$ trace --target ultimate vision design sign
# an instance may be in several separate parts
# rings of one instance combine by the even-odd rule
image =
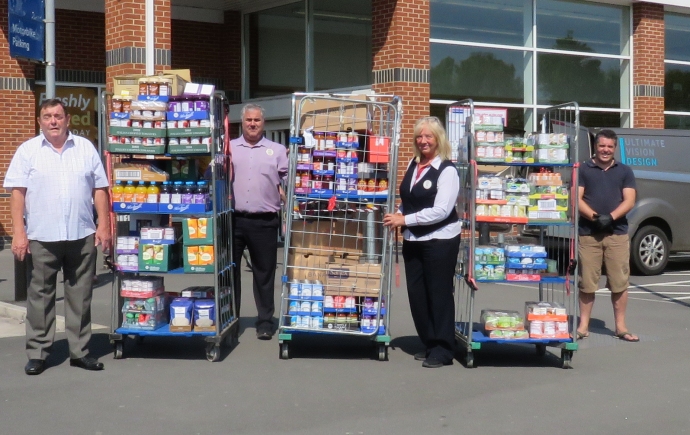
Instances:
[[[44,44],[45,32],[45,9],[44,0],[9,0],[9,17],[8,21],[10,50],[10,57],[19,57],[43,62],[45,59],[45,48]]]

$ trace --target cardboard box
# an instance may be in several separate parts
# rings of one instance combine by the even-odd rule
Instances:
[[[326,281],[326,271],[329,257],[320,255],[296,253],[294,249],[288,253],[288,278],[290,281],[295,280],[318,280],[325,284]]]
[[[363,253],[365,245],[364,233],[366,225],[364,213],[353,213],[337,212],[333,214],[333,219],[328,218],[297,220],[293,220],[291,231],[290,247],[295,248],[297,252],[308,254],[309,253],[322,256],[339,255],[346,253],[359,255]]]
[[[204,217],[200,218],[185,218],[182,224],[183,232],[183,242],[185,246],[202,245],[213,245],[214,236],[213,217]],[[203,229],[205,227],[205,232]]]
[[[150,77],[142,74],[132,74],[130,75],[116,76],[113,80],[113,94],[117,96],[121,95],[138,96],[139,94],[139,78]],[[179,70],[172,70],[164,71],[160,74],[154,76],[168,78],[172,79],[171,91],[170,95],[174,96],[181,95],[184,91],[186,83],[191,82],[191,74],[189,69],[183,69]]]
[[[146,76],[142,74],[132,74],[130,75],[116,76],[113,80],[114,85],[113,88],[113,93],[115,96],[126,95],[133,96],[137,96],[139,92],[139,79]]]
[[[324,295],[359,296],[363,296],[378,297],[381,284],[381,264],[356,264],[328,263],[326,269],[326,285],[324,289]]]
[[[183,254],[183,265],[185,273],[211,273],[215,271],[215,255],[212,244],[211,246],[206,245],[204,246],[185,246]]]
[[[368,148],[367,161],[371,163],[388,163],[389,161],[390,138],[382,136],[369,136],[368,141]]]
[[[177,245],[157,245],[145,244],[139,243],[139,271],[158,272],[167,272],[177,267],[177,256],[174,247]]]
[[[296,100],[296,113],[299,114],[299,130],[312,129],[313,131],[336,132],[346,131],[348,127],[354,130],[367,130],[369,126],[367,121],[368,117],[368,105],[360,102],[369,99],[364,95],[342,96],[341,97],[352,100],[352,103],[335,100],[305,98]]]
[[[113,167],[113,176],[114,180],[127,181],[144,181],[149,182],[154,181],[159,182],[168,181],[168,173],[165,172],[147,163],[121,163],[115,163]]]
[[[110,143],[108,145],[108,151],[112,153],[140,154],[165,154],[166,145],[154,145],[132,144]]]

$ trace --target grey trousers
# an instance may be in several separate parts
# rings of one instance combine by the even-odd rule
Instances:
[[[30,271],[30,281],[27,298],[26,337],[26,351],[29,359],[46,359],[54,340],[55,328],[56,281],[58,272],[62,269],[64,278],[65,324],[70,354],[70,358],[80,358],[88,355],[88,346],[91,336],[91,306],[96,250],[94,243],[95,238],[93,234],[83,239],[72,241],[46,242],[30,241],[31,258]]]

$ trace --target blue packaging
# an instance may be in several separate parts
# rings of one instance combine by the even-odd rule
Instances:
[[[188,298],[174,298],[170,304],[170,326],[191,326],[192,322],[192,314],[194,303],[192,299]]]
[[[215,309],[215,301],[211,299],[199,299],[194,302],[194,327],[210,327],[214,326],[216,322]]]

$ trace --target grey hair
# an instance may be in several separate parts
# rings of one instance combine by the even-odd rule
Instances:
[[[261,106],[257,104],[252,103],[248,103],[242,108],[241,113],[241,118],[244,119],[245,115],[248,110],[259,110],[261,114],[261,118],[265,120],[265,115],[264,108]]]

